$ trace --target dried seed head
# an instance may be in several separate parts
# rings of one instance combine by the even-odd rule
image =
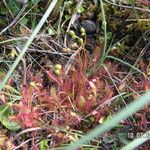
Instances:
[[[82,27],[80,30],[81,33],[85,33],[85,29]]]
[[[77,39],[80,44],[83,44],[84,42],[82,38],[79,38]]]
[[[68,33],[69,35],[74,36],[75,36],[75,32],[72,30],[71,29]]]
[[[86,102],[85,101],[84,97],[82,96],[80,96],[79,99],[78,104],[80,108],[83,108],[84,107]]]
[[[57,63],[54,67],[55,70],[58,70],[56,69],[61,70],[62,69],[62,65],[58,64]]]
[[[61,75],[61,70],[57,69],[55,71],[54,69],[54,73],[58,76]]]

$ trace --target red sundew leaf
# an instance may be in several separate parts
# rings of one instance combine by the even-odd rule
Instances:
[[[9,78],[8,83],[8,85],[12,85],[14,83],[14,79],[13,78]]]
[[[122,82],[119,86],[119,88],[118,86],[119,91],[124,92],[127,84],[124,82]]]
[[[145,116],[145,112],[140,112],[142,113],[136,113],[135,116],[136,116],[141,120],[138,120],[138,124],[141,126],[147,126],[149,123],[146,118]]]
[[[36,83],[38,83],[39,86],[42,86],[43,81],[39,76],[35,76],[31,73],[29,71],[29,75],[30,81],[32,81]]]
[[[55,87],[51,87],[50,92],[52,100],[54,100],[55,104],[61,109],[63,108],[59,100],[59,98],[56,90]]]
[[[86,52],[86,51],[83,50],[82,53],[82,58],[80,53],[78,56],[78,60],[77,58],[78,62],[78,66],[77,67],[78,71],[83,72],[84,72],[88,69],[87,68],[89,62],[88,55]]]
[[[67,78],[63,80],[63,84],[62,84],[60,93],[63,92],[69,95],[73,92],[70,91],[73,91],[73,81],[72,83],[71,79]]]
[[[30,86],[26,85],[25,84],[22,88],[22,97],[23,97],[19,104],[14,106],[17,108],[18,112],[18,114],[13,118],[17,121],[21,122],[23,127],[34,127],[37,121],[37,119],[39,115],[38,110],[33,108],[32,104],[33,94],[34,96],[36,91],[36,93],[39,92],[35,87],[33,87],[31,88]]]
[[[101,48],[97,46],[96,46],[94,50],[94,54],[93,52],[94,56],[93,61],[94,62],[96,63],[99,58],[99,57],[101,54]]]
[[[91,115],[97,115],[98,113],[99,112],[95,110],[93,111],[92,111]]]
[[[6,103],[6,97],[1,91],[0,94],[0,101],[3,101],[1,102]]]
[[[24,114],[26,115],[22,118],[26,121],[24,121],[24,125],[27,127],[34,127],[36,124],[35,123],[38,116],[39,115],[34,112],[33,112],[29,114]]]
[[[94,77],[94,79],[92,79],[92,81],[95,86],[97,90],[97,94],[99,92],[103,92],[101,91],[103,90],[105,86],[105,82],[101,79],[98,77]]]
[[[93,104],[92,100],[86,100],[85,106],[81,109],[85,111],[83,112],[89,113],[87,112],[92,111],[93,107],[94,104]]]
[[[94,117],[94,120],[95,122],[99,122],[100,118],[104,118],[106,116],[106,112],[104,108],[101,108],[97,110],[93,110],[90,114],[87,115]]]
[[[146,72],[149,77],[150,73],[150,61],[149,63],[146,67]]]
[[[33,92],[32,94],[32,91],[29,90],[29,86],[25,85],[22,87],[22,94],[23,100],[22,100],[25,105],[26,103],[26,105],[31,102]]]
[[[98,74],[100,74],[100,76],[102,76],[102,77],[107,77],[110,78],[110,76],[108,75],[111,74],[111,76],[115,75],[118,72],[116,64],[113,64],[112,62],[109,62],[109,61],[105,62],[105,64],[107,66],[107,70],[106,70],[106,68],[103,67],[102,65],[98,70]],[[109,71],[109,74],[108,74]],[[108,72],[107,71],[108,70]]]
[[[45,89],[41,91],[37,94],[38,101],[40,102],[40,108],[44,108],[43,109],[47,108],[51,111],[54,111],[56,106],[56,104],[52,97],[51,96],[49,92],[48,93]]]
[[[78,72],[73,72],[71,76],[70,77],[70,84],[69,82],[70,86],[70,89],[68,89],[70,92],[71,93],[75,96],[74,94],[79,94],[78,91],[81,91],[81,81],[80,74],[76,73]],[[66,85],[67,87],[67,83],[66,81]]]
[[[67,125],[71,126],[74,126],[81,122],[82,118],[76,113],[71,110],[69,110],[65,113],[61,113],[61,117],[62,115],[64,119],[64,125],[67,126],[65,125],[69,126]]]
[[[84,109],[86,102],[83,96],[79,96],[78,100],[76,100],[77,102],[77,104],[80,109]]]
[[[106,105],[110,104],[112,100],[113,99],[111,99],[113,95],[113,91],[110,91],[108,95],[106,95],[100,100],[99,107],[104,107]]]
[[[52,71],[46,71],[47,74],[49,78],[56,82],[60,87],[62,84],[60,80],[57,76],[52,73]]]
[[[144,1],[142,0],[139,1],[145,5],[150,5],[150,2],[147,0]]]
[[[131,90],[133,92],[132,90],[133,89],[135,90],[133,91],[145,90],[146,86],[146,81],[140,81],[142,82],[134,83],[132,84],[132,89],[129,90]]]
[[[139,94],[134,94],[132,95],[133,99],[134,100],[138,100],[140,96]]]
[[[58,94],[62,102],[62,103],[69,98],[67,97],[71,95],[69,92],[60,91]]]
[[[94,97],[96,98],[97,94],[97,89],[94,83],[90,81],[89,84],[93,93],[94,93]]]
[[[39,117],[39,113],[37,109],[32,109],[32,110],[24,106],[22,106],[21,108],[20,106],[19,114],[14,117],[14,120],[21,122],[23,127],[35,127],[36,126],[37,118]]]
[[[150,80],[147,80],[145,83],[145,89],[146,91],[150,90]]]
[[[24,125],[27,127],[33,127],[33,119],[32,121],[30,115],[33,115],[31,114],[22,114],[22,120],[24,120]]]
[[[60,119],[55,118],[55,120],[53,117],[52,122],[52,126],[59,127],[57,126],[61,126],[62,127],[65,123],[65,121]]]
[[[82,95],[83,95],[83,96],[87,94],[88,90],[87,92],[87,87],[86,86],[87,82],[89,82],[85,75],[82,73],[80,74],[78,74],[76,79],[75,82],[76,87],[75,87],[77,90],[76,94],[77,92],[79,96]]]
[[[142,59],[139,63],[139,65],[142,71],[145,72],[146,72],[146,65]]]
[[[138,127],[140,128],[138,129],[145,131],[145,127],[147,130],[147,128],[150,123],[146,118],[145,116],[145,112],[141,111],[141,112],[135,114],[136,119],[137,121],[136,122],[138,123],[130,122],[126,120],[121,121],[122,124],[127,125],[125,124],[130,125],[131,125],[136,127],[138,130],[137,126]]]

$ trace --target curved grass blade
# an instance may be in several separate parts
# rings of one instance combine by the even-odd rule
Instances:
[[[122,60],[113,56],[108,55],[107,57],[106,55],[106,58],[110,58],[118,61],[128,66],[142,74],[144,76],[146,76],[143,72],[134,66],[133,66],[129,63]]]

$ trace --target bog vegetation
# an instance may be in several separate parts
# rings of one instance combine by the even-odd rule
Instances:
[[[33,0],[1,0],[0,3],[0,94],[0,150],[9,150],[30,149],[34,150],[65,149],[97,150],[101,149],[114,150],[120,149],[127,150],[135,148],[145,150],[150,149],[150,108],[149,104],[150,100],[150,17],[150,2],[147,0],[101,0]]]

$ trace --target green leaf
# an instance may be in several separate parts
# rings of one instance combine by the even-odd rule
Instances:
[[[12,130],[16,130],[20,129],[20,127],[16,122],[10,121],[8,117],[10,114],[9,107],[7,106],[1,106],[0,109],[0,122],[8,129]]]
[[[48,27],[48,34],[51,35],[55,35],[55,33],[54,29],[50,27],[49,29]]]
[[[85,11],[85,10],[83,6],[81,6],[77,8],[77,12],[80,13],[86,12]]]
[[[0,18],[0,26],[2,26],[6,25],[6,21],[4,19]]]
[[[68,20],[72,17],[70,15],[65,15],[65,20]]]
[[[1,7],[0,10],[0,14],[2,15],[6,15],[8,13],[8,9],[7,11],[6,7]],[[2,17],[1,18],[2,20]]]
[[[49,148],[48,144],[48,140],[46,138],[44,141],[43,139],[40,143],[40,150],[48,150]]]
[[[27,17],[25,17],[20,21],[23,25],[27,25],[27,24],[29,20]]]
[[[35,4],[41,0],[33,0],[31,1],[34,5]]]
[[[71,7],[71,6],[73,3],[73,1],[65,1],[64,4],[67,8]]]
[[[11,86],[7,85],[5,85],[5,89],[9,90],[11,93],[16,93],[14,94],[20,95],[20,94],[16,89]]]
[[[109,41],[112,37],[112,32],[107,32],[107,38]]]
[[[9,0],[7,4],[8,4],[8,6],[11,10],[14,15],[18,15],[17,14],[20,10],[21,9],[21,5],[15,1],[13,0]]]

